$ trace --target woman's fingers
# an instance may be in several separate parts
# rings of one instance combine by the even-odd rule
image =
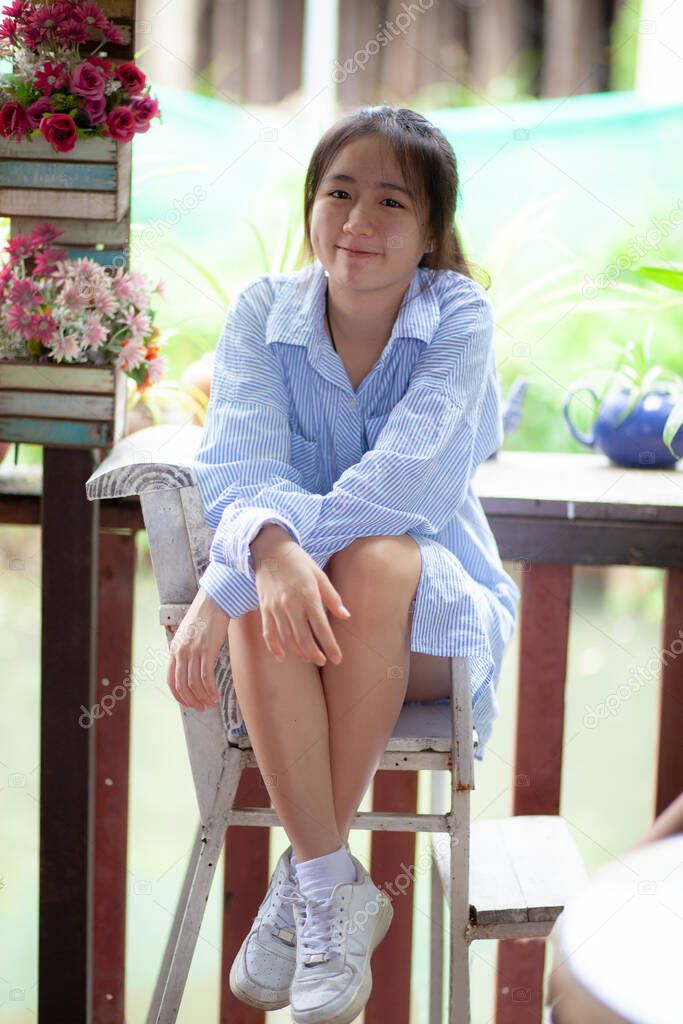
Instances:
[[[188,706],[179,693],[176,687],[175,680],[176,671],[175,660],[175,656],[172,654],[167,667],[167,684],[174,699],[184,707]]]
[[[342,652],[337,642],[323,606],[320,603],[311,613],[311,625],[318,643],[322,649],[333,663],[338,664],[342,659]]]

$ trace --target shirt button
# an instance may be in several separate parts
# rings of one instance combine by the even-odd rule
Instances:
[[[355,397],[351,397],[348,401],[349,408],[354,409],[355,409],[357,405],[357,401]]]

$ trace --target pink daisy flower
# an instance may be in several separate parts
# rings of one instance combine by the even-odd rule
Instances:
[[[58,90],[63,86],[67,79],[66,67],[64,63],[55,65],[48,61],[35,74],[34,79],[37,86],[45,96],[49,96],[53,91]]]
[[[89,314],[86,318],[86,325],[83,332],[82,339],[83,347],[96,351],[99,349],[106,339],[107,335],[107,331],[96,314]]]
[[[116,361],[116,366],[126,371],[134,369],[141,365],[145,360],[145,347],[144,342],[134,340],[129,338],[124,340],[123,344]]]
[[[93,287],[92,292],[92,302],[95,307],[101,316],[113,317],[119,309],[119,304],[116,298],[111,292],[108,287]]]
[[[55,248],[46,248],[35,253],[34,261],[36,274],[43,276],[52,276],[59,262],[64,262],[60,260],[63,251]]]
[[[66,362],[74,361],[80,353],[79,339],[77,333],[73,332],[63,335],[57,334],[50,344],[51,355],[57,362],[68,361]]]
[[[30,237],[32,242],[37,246],[51,242],[63,234],[63,230],[58,228],[53,224],[49,222],[45,222],[34,229]]]
[[[32,336],[44,345],[50,345],[57,330],[57,324],[49,314],[44,314],[34,313],[31,317],[31,322]]]
[[[73,312],[80,312],[87,304],[87,298],[82,287],[78,282],[75,281],[65,286],[60,297],[60,300],[64,307]]]
[[[42,293],[30,279],[26,278],[16,278],[10,288],[10,301],[27,307],[38,305],[42,299]]]
[[[25,340],[30,340],[32,336],[31,315],[28,309],[18,303],[13,303],[7,314],[7,323],[9,330],[20,335]]]
[[[133,295],[135,291],[135,287],[131,280],[131,276],[119,267],[111,281],[111,287],[113,292],[120,301],[132,300]]]
[[[144,312],[135,313],[133,307],[129,307],[122,318],[123,322],[127,327],[130,332],[132,339],[136,341],[142,339],[150,332],[152,324],[149,314]]]
[[[0,41],[5,40],[9,43],[14,44],[16,40],[16,22],[13,18],[4,18],[0,24]]]

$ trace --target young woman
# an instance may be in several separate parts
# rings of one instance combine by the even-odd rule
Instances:
[[[318,141],[305,180],[304,214],[307,264],[294,274],[264,274],[241,290],[231,307],[217,349],[209,410],[194,469],[208,524],[215,530],[210,563],[184,623],[198,627],[175,638],[167,682],[179,703],[201,710],[217,701],[214,666],[227,632],[236,694],[269,795],[292,845],[280,859],[261,907],[233,965],[229,983],[239,999],[266,1010],[290,1004],[296,1024],[346,1024],[362,1011],[371,989],[370,957],[391,923],[392,906],[348,848],[348,832],[405,701],[449,699],[451,655],[469,656],[479,760],[498,712],[495,691],[502,659],[516,623],[519,591],[502,566],[494,538],[472,486],[473,471],[502,443],[502,423],[493,339],[492,309],[483,287],[472,279],[454,226],[458,181],[455,153],[441,132],[415,111],[383,106],[360,109],[336,122]]]

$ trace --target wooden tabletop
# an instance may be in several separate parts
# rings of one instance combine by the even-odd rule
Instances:
[[[659,519],[670,522],[683,522],[683,460],[670,469],[627,468],[612,464],[604,455],[505,451],[479,466],[473,485],[487,513],[549,516],[564,519]]]

